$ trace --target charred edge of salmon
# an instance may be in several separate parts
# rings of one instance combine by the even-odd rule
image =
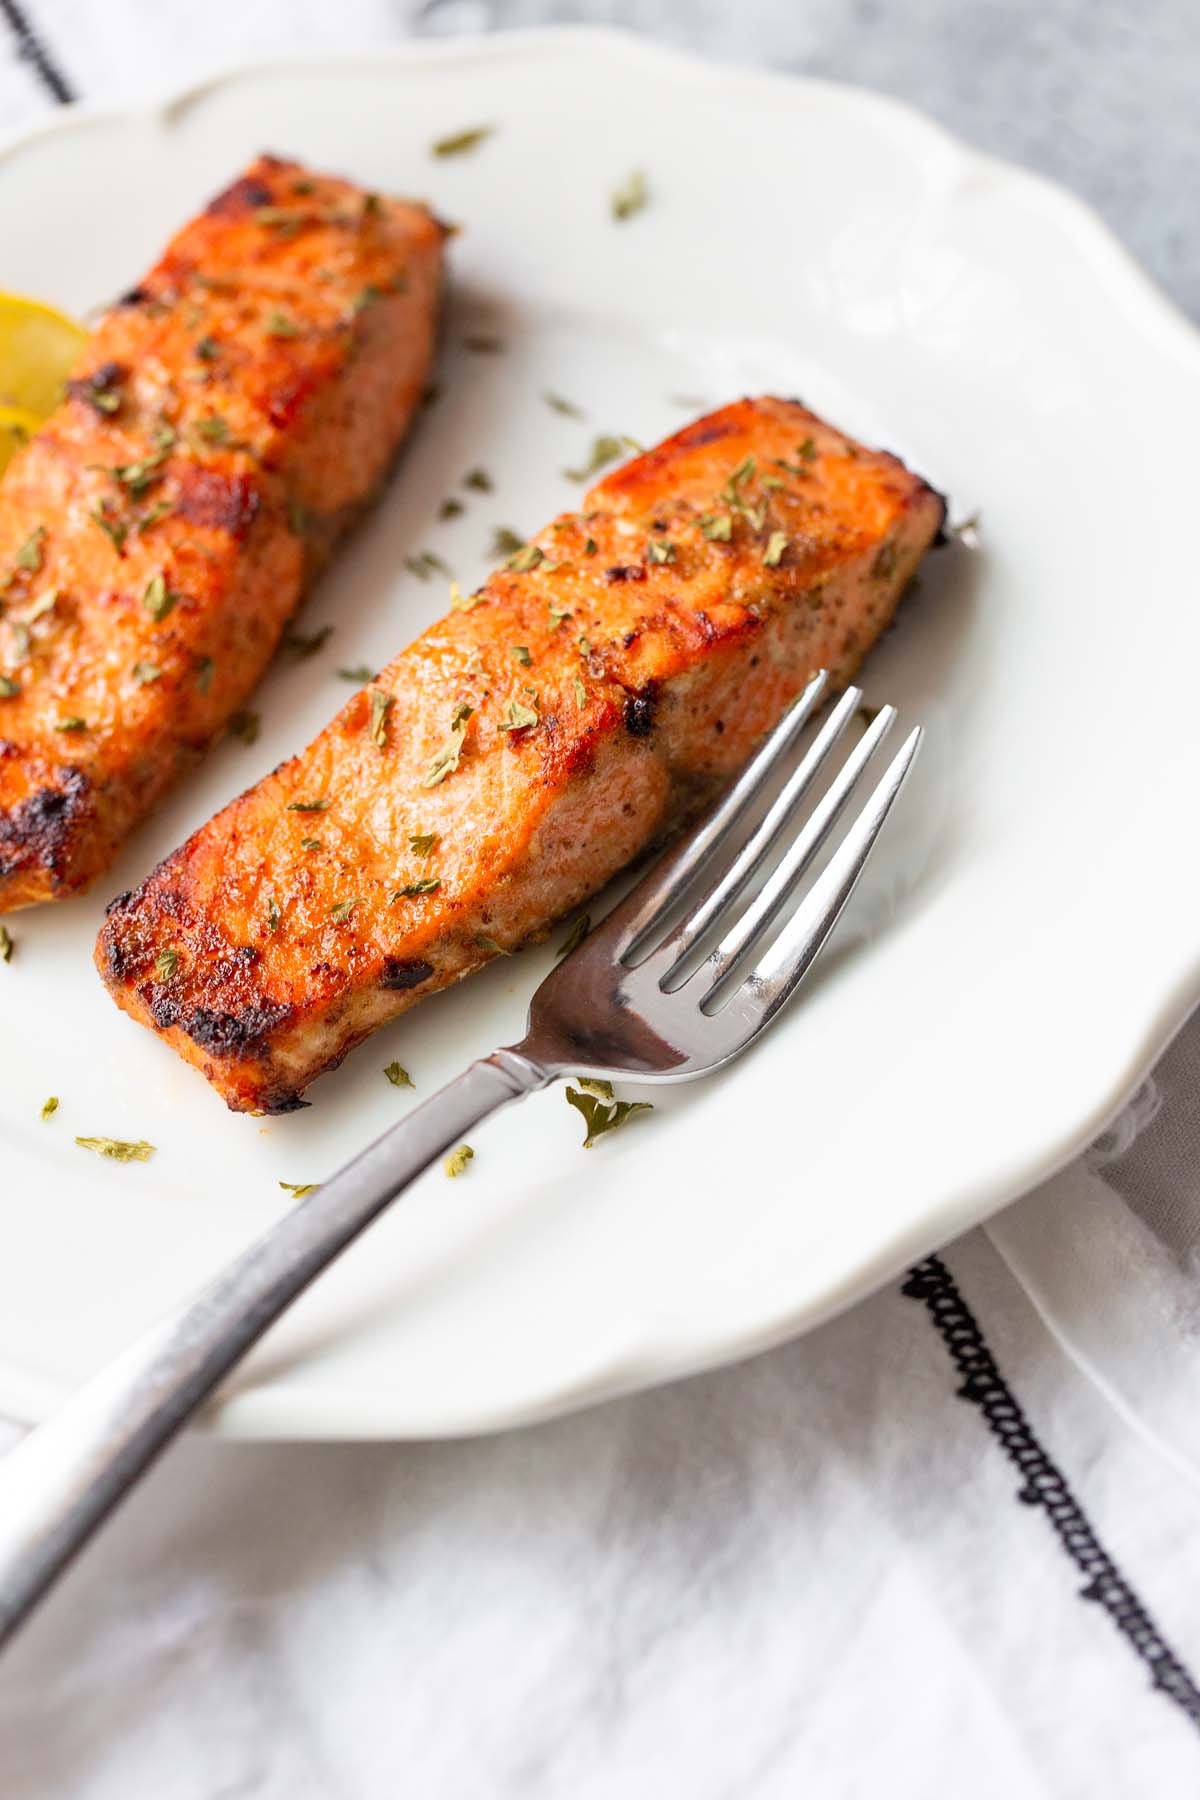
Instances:
[[[75,765],[66,765],[55,771],[56,780],[40,787],[12,807],[0,811],[0,883],[19,885],[20,876],[44,876],[53,892],[62,892],[69,886],[64,873],[76,843],[80,827],[93,813],[92,783],[84,771]],[[0,740],[0,757],[20,753],[18,747]]]
[[[209,217],[244,217],[274,203],[275,199],[274,190],[257,176],[243,175],[216,194],[208,203],[204,210]]]
[[[97,963],[108,980],[125,984],[143,1018],[161,1032],[186,1037],[202,1052],[245,1070],[253,1096],[252,1111],[270,1114],[286,1113],[307,1105],[295,1080],[282,1075],[272,1079],[273,1035],[296,1015],[293,1005],[269,998],[257,985],[253,972],[261,953],[252,945],[232,947],[187,906],[178,888],[163,884],[162,877],[183,864],[183,852],[176,852],[136,889],[125,891],[110,901],[97,943]],[[152,905],[156,918],[165,913],[180,919],[202,944],[214,984],[223,986],[232,979],[238,991],[238,1005],[217,1008],[180,996],[152,974],[155,947],[143,939],[140,908],[144,901]],[[377,981],[381,989],[394,992],[412,992],[438,974],[434,964],[422,959],[386,956]],[[325,1073],[338,1066],[346,1053],[344,1048],[319,1071]]]

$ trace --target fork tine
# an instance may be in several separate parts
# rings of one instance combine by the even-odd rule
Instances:
[[[841,914],[862,873],[885,821],[910,773],[923,737],[923,728],[918,726],[909,734],[828,865],[787,924],[783,932],[738,988],[734,998],[747,1000],[764,1024],[782,1007],[812,965]],[[711,990],[705,1005],[715,997]]]
[[[700,981],[709,994],[724,981],[732,967],[772,923],[833,828],[876,749],[895,717],[895,708],[884,707],[853,750],[836,779],[795,838],[788,851],[744,913],[733,922],[713,952],[688,981]]]
[[[818,705],[828,680],[827,671],[820,669],[766,739],[706,821],[685,841],[682,847],[637,888],[637,910],[629,920],[622,922],[624,944],[618,959],[625,966],[633,962],[647,934],[684,891],[701,867],[717,850],[778,763],[785,757]]]
[[[667,964],[660,979],[665,983],[709,927],[738,898],[777,845],[857,709],[862,693],[852,687],[844,696],[759,825],[729,865],[709,887],[699,902],[655,954]],[[877,717],[874,743],[879,743],[896,716],[894,708],[883,707]]]

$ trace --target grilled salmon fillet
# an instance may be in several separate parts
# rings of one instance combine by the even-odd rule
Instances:
[[[73,374],[63,404],[11,465],[0,488],[0,911],[81,892],[103,871],[130,830],[241,706],[262,674],[306,583],[381,479],[419,402],[433,351],[444,230],[423,206],[378,196],[275,158],[262,157],[177,235],[153,270],[101,321]]]
[[[734,773],[819,666],[844,685],[892,616],[899,596],[944,521],[943,499],[893,457],[855,444],[797,404],[770,398],[740,401],[699,421],[607,477],[422,636],[351,700],[310,746],[219,813],[133,891],[112,901],[97,947],[98,966],[118,1004],[194,1062],[234,1110],[281,1112],[295,1108],[305,1087],[367,1035],[419,1000],[529,939],[600,886]]]

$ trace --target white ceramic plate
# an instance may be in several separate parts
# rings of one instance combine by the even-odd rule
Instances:
[[[403,556],[431,547],[473,584],[498,523],[528,532],[578,492],[561,474],[602,430],[650,440],[744,390],[798,394],[853,432],[897,450],[983,523],[981,548],[935,554],[898,627],[867,667],[867,693],[928,724],[927,754],[826,967],[761,1047],[718,1078],[656,1097],[656,1115],[584,1154],[579,1119],[554,1088],[487,1126],[466,1179],[432,1174],[321,1282],[247,1365],[218,1415],[220,1428],[249,1435],[422,1436],[505,1426],[738,1356],[816,1323],[1051,1171],[1102,1126],[1198,996],[1200,959],[1195,806],[1200,609],[1196,602],[1194,418],[1200,395],[1198,341],[1083,207],[1038,180],[970,153],[905,108],[862,92],[704,66],[615,35],[576,32],[495,38],[238,71],[150,112],[66,114],[0,156],[2,281],[82,312],[129,284],[172,229],[262,146],[293,153],[383,189],[426,194],[466,231],[453,247],[453,298],[442,387],[386,500],[310,601],[305,623],[336,627],[320,656],[269,675],[259,744],[222,746],[135,840],[92,898],[11,919],[17,954],[0,972],[0,1408],[34,1417],[288,1205],[277,1182],[318,1180],[413,1104],[380,1073],[397,1056],[426,1094],[475,1056],[515,1037],[551,951],[527,953],[418,1008],[313,1089],[311,1111],[268,1123],[227,1115],[198,1076],[114,1009],[90,967],[101,908],[223,802],[313,735],[345,697],[338,666],[381,663],[445,606],[445,592],[403,573]],[[110,1166],[73,1146],[75,1133],[149,1138],[160,1148],[150,1165]],[[493,471],[497,490],[445,525],[437,507],[473,463]],[[647,171],[652,201],[636,219],[613,224],[608,194],[636,166]],[[498,130],[474,155],[433,161],[431,140],[483,122]],[[551,387],[587,409],[586,424],[555,414],[539,396]],[[498,333],[503,354],[467,353],[470,330]]]

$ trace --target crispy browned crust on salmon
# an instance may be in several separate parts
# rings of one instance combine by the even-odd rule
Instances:
[[[303,589],[345,526],[378,486],[418,404],[433,352],[444,228],[419,204],[383,198],[277,158],[262,157],[178,234],[150,273],[108,313],[88,343],[59,409],[13,462],[0,485],[0,911],[79,893],[106,868],[125,836],[245,701],[264,670]]]
[[[745,399],[694,424],[607,478],[397,658],[304,751],[223,810],[133,892],[113,901],[97,947],[98,965],[117,1002],[200,1068],[234,1110],[291,1110],[308,1084],[371,1032],[422,998],[536,935],[601,885],[737,769],[819,666],[844,684],[891,618],[898,599],[944,519],[942,498],[893,457],[858,446],[795,403]]]

